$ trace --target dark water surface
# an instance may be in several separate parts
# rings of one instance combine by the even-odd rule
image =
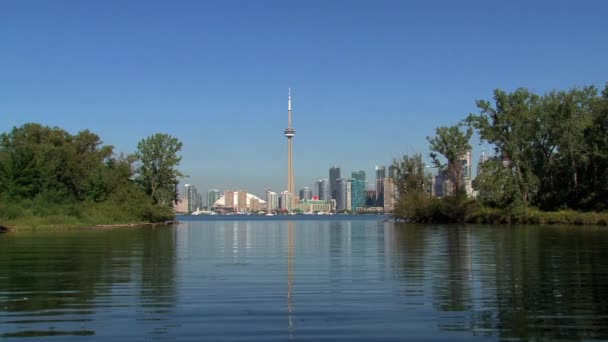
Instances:
[[[282,218],[233,217],[215,218],[187,218],[177,227],[23,232],[0,235],[0,338],[27,340],[125,340],[347,340],[571,340],[608,339],[608,229],[596,227],[419,226],[377,221],[379,217],[319,217],[289,220]]]

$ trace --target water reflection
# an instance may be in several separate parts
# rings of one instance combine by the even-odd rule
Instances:
[[[566,340],[607,339],[608,333],[608,231],[600,228],[554,227],[417,226],[361,220],[288,221],[256,220],[204,221],[187,221],[178,228],[19,233],[0,236],[0,337],[44,337],[61,335],[65,339],[133,340],[140,339],[247,340],[353,340],[416,340],[421,337],[439,340],[459,338],[465,340],[485,339]]]
[[[608,233],[599,228],[559,227],[474,227],[394,225],[393,252],[393,268],[407,303],[422,305],[426,302],[431,302],[438,315],[437,328],[446,331],[467,331],[482,335],[497,335],[503,338],[542,339],[584,339],[608,337],[608,301],[605,296],[608,291],[608,268],[604,262],[608,257]]]
[[[293,310],[292,293],[294,270],[294,222],[288,222],[288,242],[287,265],[287,300],[288,322],[288,333],[289,341],[293,339],[294,330],[293,317]]]
[[[168,228],[153,233],[148,229],[139,229],[104,231],[56,232],[17,233],[5,236],[0,241],[0,312],[0,318],[5,337],[74,335],[91,335],[101,333],[94,328],[93,318],[116,307],[133,305],[137,300],[132,299],[135,283],[142,303],[141,319],[153,319],[154,314],[165,314],[175,303],[174,271],[175,267],[174,229]],[[123,296],[124,302],[113,302],[111,297]]]

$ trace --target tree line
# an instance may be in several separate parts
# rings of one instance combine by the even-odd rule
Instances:
[[[63,223],[76,225],[85,224],[120,223],[161,221],[173,218],[172,205],[177,198],[178,178],[183,176],[176,168],[182,158],[177,155],[183,144],[177,139],[165,134],[158,133],[140,141],[135,152],[129,155],[115,154],[113,146],[105,145],[97,134],[87,130],[72,134],[60,128],[44,126],[36,123],[28,123],[0,135],[0,221],[26,225],[47,224],[49,220],[58,225]]]
[[[407,156],[395,161],[399,176],[396,180],[398,199],[395,214],[397,218],[415,221],[470,221],[482,213],[492,212],[521,221],[528,219],[521,213],[551,212],[568,210],[582,212],[600,212],[608,210],[608,83],[601,93],[593,86],[572,89],[565,91],[552,91],[541,96],[523,88],[510,93],[495,89],[493,101],[478,100],[476,104],[479,112],[470,114],[455,126],[437,128],[435,136],[427,138],[430,144],[431,158],[435,167],[448,174],[455,188],[452,194],[439,200],[430,198],[428,188],[431,180],[425,173],[421,155]],[[494,147],[494,155],[480,165],[480,174],[474,182],[477,198],[473,199],[463,195],[461,183],[462,157],[471,148],[470,140],[475,132],[482,142]]]

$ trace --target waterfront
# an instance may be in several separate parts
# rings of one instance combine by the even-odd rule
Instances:
[[[608,339],[608,230],[604,227],[556,226],[430,226],[402,225],[383,221],[381,216],[285,217],[181,217],[182,224],[173,227],[20,232],[0,236],[0,338],[36,337],[46,340],[131,340],[154,339],[204,340],[401,340],[594,339]]]

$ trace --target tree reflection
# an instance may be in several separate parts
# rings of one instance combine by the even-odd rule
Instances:
[[[142,301],[154,305],[161,303],[166,307],[174,305],[175,299],[174,277],[175,261],[174,230],[170,228],[152,229],[148,228],[64,231],[56,232],[20,232],[2,237],[0,242],[0,304],[2,311],[12,313],[3,316],[2,323],[15,325],[19,331],[9,333],[31,332],[38,336],[47,334],[56,335],[59,330],[65,330],[66,334],[95,333],[87,328],[85,322],[92,321],[99,307],[120,306],[133,300],[129,293],[117,293],[117,289],[128,289],[133,285],[139,283]],[[38,331],[30,331],[28,324],[35,325],[36,329],[47,326],[53,322],[53,327],[58,325],[61,329]],[[116,295],[125,296],[120,300],[112,299]]]

